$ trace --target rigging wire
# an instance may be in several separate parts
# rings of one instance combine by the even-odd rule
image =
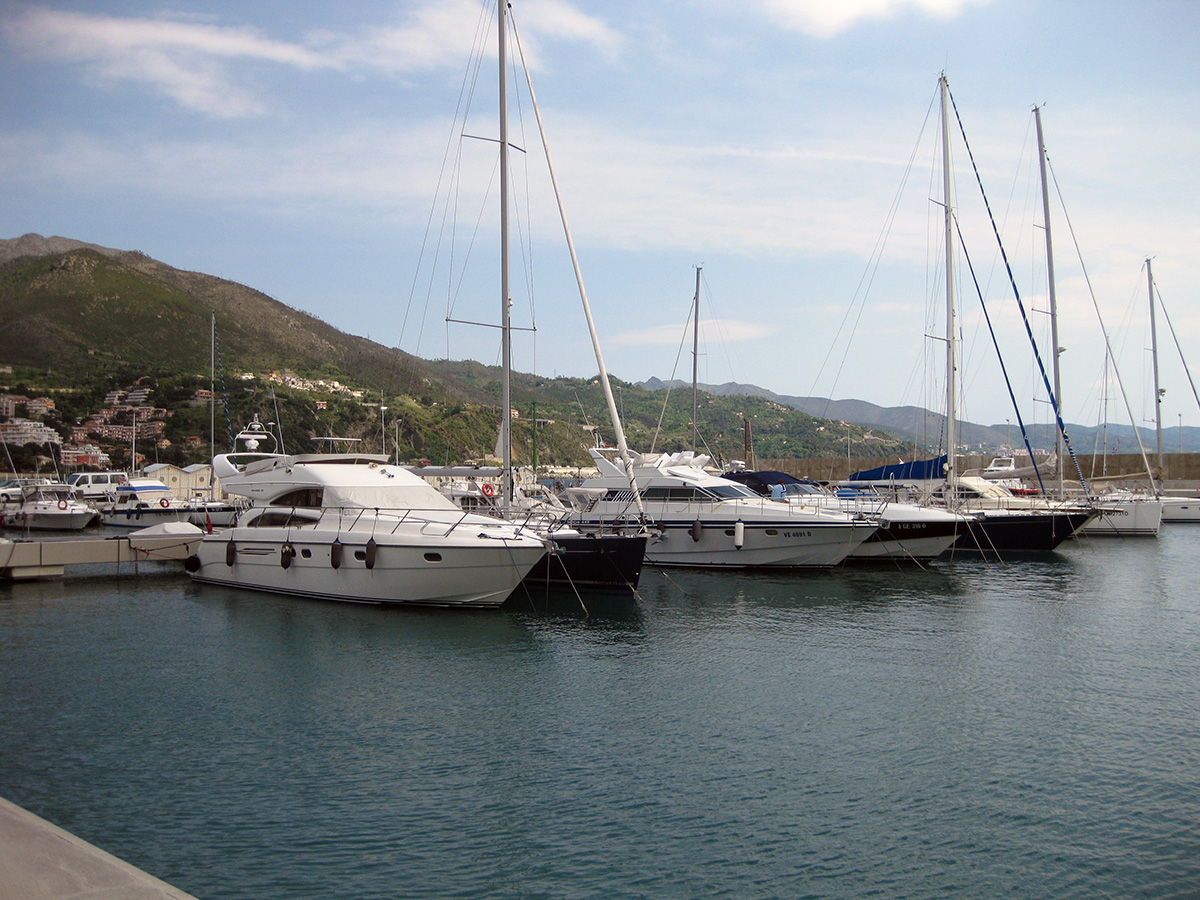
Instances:
[[[481,48],[488,25],[487,8],[481,5],[469,63],[460,87],[451,129],[447,139],[437,182],[420,247],[418,257],[397,343],[398,348],[403,344],[418,285],[435,216],[448,172],[453,173],[461,159],[461,136],[460,115],[465,125],[466,111],[470,108],[478,80],[483,58]],[[429,267],[429,282],[421,315],[415,352],[419,356],[432,288],[437,269],[437,259],[440,254],[441,243],[439,239],[435,246],[434,260]],[[438,235],[444,234],[446,225],[446,210],[444,207]],[[451,152],[457,145],[459,149],[454,158],[454,165],[450,164]],[[449,191],[447,191],[445,204],[449,205]],[[456,130],[460,136],[455,139]]]
[[[852,313],[854,313],[854,322],[847,337],[841,359],[834,374],[833,382],[821,417],[825,418],[837,384],[849,354],[850,342],[858,327],[882,259],[882,254],[895,221],[906,186],[914,168],[914,161],[936,102],[932,99],[911,152],[899,186],[890,206],[870,256],[836,332],[820,365],[809,390],[809,396],[816,396],[817,382],[842,338]]]
[[[997,338],[970,256],[966,249],[965,240],[957,218],[954,217],[955,227],[958,233],[960,246],[978,296],[983,313],[1004,378],[1005,385],[1009,395],[1023,440],[1031,462],[1034,462],[1034,455],[1023,419],[1010,381]],[[1042,478],[1040,467],[1034,464],[1034,472],[1037,478],[1040,491],[1044,497],[1047,493]]]
[[[1005,268],[1033,350],[1042,379],[1051,403],[1059,430],[1063,437],[1064,444],[1069,452],[1081,484],[1087,491],[1087,483],[1083,476],[1082,470],[1071,443],[1052,387],[1033,336],[1032,330],[1003,246],[990,205],[983,187],[981,177],[965,134],[965,129],[952,94],[949,94],[962,137],[973,169],[994,234],[999,245]]]
[[[1112,350],[1108,335],[1083,257],[1073,225],[1066,208],[1053,166],[1047,158],[1047,167],[1064,215],[1088,290],[1105,342],[1106,349],[1110,357],[1115,377],[1127,410],[1144,464],[1153,484],[1154,478],[1144,445],[1142,443],[1135,419],[1117,365],[1116,357],[1112,355]],[[1066,436],[1064,431],[1064,441]]]
[[[660,413],[651,442],[649,453],[653,453],[660,435],[671,392],[675,383],[675,377],[689,330],[688,324],[685,325],[681,335],[680,343],[668,383]],[[687,322],[691,320],[691,310],[694,303],[694,298],[689,298]]]
[[[1156,281],[1154,284],[1154,291],[1166,320],[1190,386],[1199,407],[1200,405],[1200,397],[1190,371],[1188,367],[1177,335],[1165,306],[1162,300]]]

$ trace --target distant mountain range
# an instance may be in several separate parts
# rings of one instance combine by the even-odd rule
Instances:
[[[833,400],[826,398],[780,395],[756,385],[728,382],[720,385],[698,384],[698,389],[714,396],[747,396],[763,398],[818,417],[884,430],[895,437],[932,450],[939,449],[940,436],[944,430],[945,415],[914,406],[882,407],[862,400]],[[1110,423],[1101,427],[1067,423],[1066,429],[1076,453],[1090,455],[1095,452],[1138,453],[1138,447],[1133,426]],[[984,425],[959,421],[959,433],[962,443],[986,452],[1022,440],[1013,425]],[[1179,452],[1181,437],[1183,452],[1200,452],[1200,427],[1163,427],[1164,452]],[[1054,447],[1056,430],[1052,425],[1040,424],[1028,427],[1030,442],[1035,450]],[[637,384],[649,390],[690,389],[690,382],[665,382],[655,377]],[[1146,452],[1154,452],[1156,445],[1155,431],[1150,428],[1138,428]]]

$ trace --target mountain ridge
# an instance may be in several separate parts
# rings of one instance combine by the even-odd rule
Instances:
[[[926,448],[931,452],[940,448],[940,436],[944,431],[945,415],[916,406],[884,407],[865,401],[781,395],[756,385],[727,382],[719,385],[697,384],[698,389],[715,396],[754,396],[782,404],[818,417],[886,430],[893,436]],[[1138,444],[1132,426],[1110,423],[1093,426],[1067,423],[1066,429],[1077,454],[1091,454],[1099,448],[1099,452],[1137,452]],[[1022,444],[1019,434],[1010,423],[986,425],[959,420],[960,442],[982,449]],[[1200,428],[1169,426],[1163,428],[1164,452],[1178,451],[1182,437],[1183,452],[1200,452]],[[1046,450],[1055,444],[1057,427],[1046,424],[1034,424],[1026,428],[1035,451]],[[690,389],[691,383],[676,379],[672,383],[653,377],[636,384],[649,390]],[[1138,428],[1138,434],[1148,454],[1156,447],[1156,435],[1152,428]]]
[[[23,368],[12,384],[39,383],[63,392],[59,428],[89,415],[108,390],[127,390],[134,381],[152,383],[157,396],[177,404],[166,432],[174,444],[194,438],[201,425],[194,411],[180,410],[207,381],[213,352],[210,324],[215,315],[217,363],[235,388],[221,393],[233,408],[232,419],[252,413],[288,425],[288,445],[307,444],[315,434],[355,437],[379,448],[400,444],[409,455],[449,462],[483,457],[494,447],[501,395],[499,368],[470,360],[424,360],[340,330],[245,285],[208,275],[176,269],[137,251],[121,251],[71,239],[30,234],[0,243],[0,309],[5,310],[5,328],[0,329],[0,362]],[[860,449],[889,455],[912,452],[907,444],[856,426],[848,430],[764,398],[736,401],[710,395],[702,401],[702,451],[719,458],[743,457],[743,421],[754,421],[755,448],[760,456],[793,457],[843,456],[848,435]],[[512,405],[520,412],[513,433],[518,458],[529,462],[536,447],[546,456],[586,463],[597,433],[611,442],[607,411],[597,377],[551,379],[514,371]],[[635,449],[676,451],[690,446],[692,403],[663,404],[657,395],[614,378],[624,427]],[[357,397],[316,395],[316,386],[331,380],[357,388]],[[253,373],[244,383],[238,373]]]

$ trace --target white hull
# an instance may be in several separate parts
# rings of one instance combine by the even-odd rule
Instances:
[[[1163,519],[1163,502],[1149,497],[1114,500],[1102,498],[1091,502],[1102,513],[1077,531],[1076,535],[1095,536],[1157,536]]]
[[[74,531],[82,530],[96,523],[98,515],[94,509],[78,508],[62,511],[56,509],[28,510],[19,509],[13,512],[5,514],[5,522],[14,528],[30,530]]]
[[[498,608],[546,551],[542,544],[527,537],[512,540],[480,537],[477,529],[463,528],[461,538],[446,537],[446,526],[413,523],[372,534],[371,530],[272,528],[234,528],[204,537],[189,570],[197,581],[298,596],[354,602],[476,608]],[[373,552],[367,542],[375,541]]]
[[[1163,505],[1162,512],[1162,523],[1200,523],[1200,498],[1182,497],[1166,497],[1162,498]]]
[[[103,525],[115,527],[142,528],[165,523],[189,522],[189,510],[184,507],[172,507],[163,508],[153,504],[144,508],[122,509],[107,509],[100,511]]]
[[[760,567],[829,567],[839,565],[848,554],[876,531],[874,523],[742,522],[743,541],[740,548],[736,545],[738,529],[735,520],[703,519],[700,529],[695,529],[695,522],[656,523],[656,529],[662,533],[647,544],[646,561],[654,565],[729,568]]]

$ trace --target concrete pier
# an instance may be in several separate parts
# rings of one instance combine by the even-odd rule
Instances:
[[[30,540],[0,541],[0,578],[22,580],[63,576],[68,565],[132,563],[155,560],[183,560],[194,553],[203,533],[199,528],[185,523],[171,523],[141,530],[128,535],[99,538],[75,538],[51,540]]]
[[[151,900],[197,900],[193,896],[173,887],[0,797],[0,900]]]

